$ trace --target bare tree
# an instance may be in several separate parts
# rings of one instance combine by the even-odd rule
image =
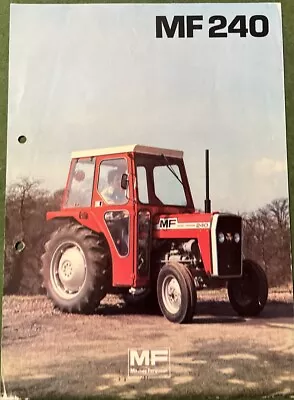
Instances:
[[[60,200],[60,192],[52,194],[40,187],[41,182],[23,177],[20,181],[10,186],[7,192],[6,199],[6,228],[5,251],[5,267],[4,292],[8,294],[19,293],[25,294],[38,293],[41,291],[40,262],[40,257],[43,251],[44,242],[55,225],[46,223],[46,212],[59,206]],[[25,246],[24,251],[16,251],[16,244],[22,242]]]
[[[243,215],[244,227],[244,251],[246,256],[254,259],[260,263],[267,274],[271,286],[276,286],[281,284],[288,283],[291,279],[291,239],[289,209],[289,204],[287,199],[282,198],[274,200],[269,204],[262,208],[249,214]]]

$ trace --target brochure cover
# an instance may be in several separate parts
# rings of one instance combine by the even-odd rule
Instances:
[[[118,4],[10,4],[7,156],[5,214],[5,248],[2,323],[2,378],[7,393],[22,398],[68,395],[110,395],[127,398],[138,398],[143,395],[290,395],[294,393],[293,356],[293,291],[286,135],[282,9],[281,3]]]

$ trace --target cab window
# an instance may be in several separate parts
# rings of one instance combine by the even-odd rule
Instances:
[[[124,191],[121,187],[121,183],[122,175],[128,172],[127,163],[126,159],[122,158],[115,159],[104,160],[100,164],[98,182],[98,191],[103,199],[107,204],[113,204],[122,205],[127,203],[128,199],[128,189]]]
[[[71,175],[68,188],[68,193],[66,203],[64,207],[70,208],[75,207],[89,207],[91,206],[93,186],[95,166],[95,161],[94,157],[89,159],[81,159],[74,162],[74,166]]]

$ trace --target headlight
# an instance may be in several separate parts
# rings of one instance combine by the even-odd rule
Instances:
[[[235,233],[234,235],[234,239],[236,243],[239,243],[240,239],[240,234],[239,233]]]
[[[225,239],[225,237],[223,233],[221,232],[220,234],[219,232],[218,239],[220,243],[224,243]]]

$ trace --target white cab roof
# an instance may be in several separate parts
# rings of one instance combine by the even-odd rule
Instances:
[[[128,152],[134,152],[148,154],[159,155],[163,154],[167,156],[178,158],[183,158],[183,151],[168,149],[153,147],[141,145],[125,145],[127,146],[113,147],[98,149],[93,149],[82,151],[78,151],[72,152],[72,158],[93,157],[93,156],[106,155],[116,154]]]

